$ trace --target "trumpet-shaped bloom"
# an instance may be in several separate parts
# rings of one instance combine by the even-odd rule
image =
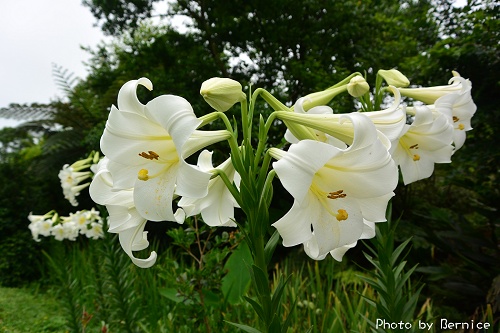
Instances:
[[[322,142],[311,140],[303,140],[291,145],[287,153],[271,147],[270,154],[280,160],[272,164],[284,187],[295,199],[289,212],[274,224],[282,237],[284,246],[303,244],[307,254],[314,259],[322,259],[329,253],[337,260],[341,259],[344,252],[360,238],[374,236],[367,231],[370,222],[385,221],[385,212],[388,201],[392,196],[398,180],[397,168],[386,147],[378,138],[377,131],[369,118],[362,114],[356,113],[341,117],[340,124],[354,127],[355,134],[351,145],[344,149]]]
[[[444,114],[434,113],[426,106],[415,107],[415,116],[412,125],[406,125],[405,133],[400,139],[398,144],[393,153],[393,158],[400,167],[403,178],[404,184],[408,184],[431,176],[434,170],[434,163],[447,163],[451,162],[451,156],[453,151],[452,140],[453,129]]]
[[[398,88],[402,95],[410,97],[414,99],[422,102],[429,105],[434,104],[437,99],[441,97],[450,93],[457,93],[463,90],[463,81],[458,78],[460,78],[459,73],[453,72],[454,77],[449,80],[449,85],[443,86],[438,86],[418,88]]]
[[[201,121],[197,119],[190,104],[182,97],[171,95],[162,95],[144,105],[137,99],[136,90],[138,85],[142,85],[151,90],[153,85],[147,78],[127,82],[121,89],[118,95],[118,108],[112,107],[101,141],[101,150],[113,163],[108,163],[108,169],[113,176],[113,185],[115,189],[127,189],[134,188],[133,193],[135,206],[140,215],[146,219],[154,221],[170,220],[182,223],[186,214],[180,209],[173,213],[172,201],[175,194],[196,198],[204,197],[207,193],[207,186],[211,175],[185,162],[185,158],[194,152],[210,144],[226,139],[229,135],[227,131],[218,131],[206,133],[196,130]]]
[[[39,237],[40,235],[45,236],[49,236],[51,232],[52,225],[53,223],[52,218],[54,215],[54,210],[44,215],[34,215],[30,212],[28,216],[30,223],[28,226],[32,234],[33,239],[37,242],[41,241]]]
[[[97,203],[106,206],[109,214],[109,232],[118,233],[120,243],[123,249],[131,259],[133,263],[140,267],[145,268],[151,267],[156,262],[157,254],[153,251],[147,259],[141,259],[134,256],[133,251],[138,251],[146,248],[149,244],[147,240],[147,235],[144,230],[147,220],[140,215],[135,206],[133,195],[133,189],[113,190],[113,180],[111,174],[108,169],[108,164],[112,162],[105,156],[99,163],[98,169],[90,186],[89,191],[92,199]]]
[[[93,151],[88,158],[78,161],[70,165],[69,164],[65,164],[58,174],[61,184],[63,191],[64,196],[73,206],[77,206],[78,202],[76,198],[80,193],[80,191],[89,186],[90,182],[82,184],[79,184],[83,181],[90,178],[92,174],[90,171],[81,171],[90,168],[97,163],[99,158],[99,154]]]
[[[406,122],[406,115],[405,106],[401,106],[401,97],[399,92],[394,86],[389,86],[389,88],[393,93],[395,98],[393,104],[388,108],[384,110],[367,112],[363,113],[371,119],[378,131],[384,134],[391,143],[391,151],[393,150],[403,133]]]
[[[354,131],[353,126],[347,123],[341,124],[341,118],[345,115],[339,114],[334,114],[332,109],[327,106],[317,106],[305,112],[302,106],[304,99],[299,99],[294,108],[294,112],[277,112],[277,117],[283,120],[288,128],[284,138],[291,143],[296,143],[300,140],[305,139],[312,139],[332,144],[340,148],[345,147],[345,143],[351,144],[354,136]],[[395,95],[395,99],[390,108],[384,110],[363,113],[371,119],[376,128],[379,132],[379,139],[383,141],[388,147],[397,142],[402,134],[406,121],[406,114],[404,108],[400,104],[400,94],[393,86],[391,88]],[[387,139],[391,142],[387,143]]]
[[[187,216],[193,216],[201,213],[204,222],[210,226],[237,226],[234,222],[234,208],[239,207],[232,195],[220,177],[215,177],[209,181],[208,188],[208,194],[202,198],[196,198],[182,197],[178,204],[186,212]],[[212,163],[212,153],[204,149],[200,154],[198,161],[198,166],[202,171],[209,172],[214,170]],[[230,181],[234,181],[238,186],[239,180],[239,176],[232,164],[230,159],[228,159],[216,168],[224,172]]]
[[[472,130],[471,120],[477,109],[477,107],[473,101],[471,95],[471,84],[469,80],[466,80],[460,77],[456,77],[455,80],[461,82],[462,89],[460,92],[447,94],[437,99],[434,105],[430,107],[439,112],[445,114],[452,125],[454,129],[453,134],[453,140],[455,151],[456,151],[462,147],[466,138],[466,131]]]

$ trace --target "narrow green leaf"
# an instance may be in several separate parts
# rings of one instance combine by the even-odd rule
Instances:
[[[291,275],[284,280],[284,281],[280,278],[275,291],[271,298],[272,304],[272,308],[271,308],[273,312],[278,313],[279,311],[279,307],[281,303],[281,298],[285,287]]]
[[[411,238],[408,238],[408,239],[398,246],[393,252],[391,256],[391,266],[393,266],[395,264],[402,252],[410,241],[411,241]]]
[[[262,333],[262,332],[252,327],[246,325],[234,323],[233,322],[225,321],[225,322],[238,328],[246,332],[251,333]]]
[[[267,265],[268,264],[272,258],[274,252],[278,243],[279,243],[280,237],[278,230],[275,230],[275,231],[265,246],[264,252],[266,261]]]
[[[266,317],[267,317],[262,307],[259,303],[252,299],[246,296],[243,296],[243,297],[246,301],[250,303],[254,310],[257,314],[261,320],[265,322]]]
[[[255,284],[257,291],[259,295],[268,295],[270,294],[269,289],[269,283],[268,278],[266,273],[261,270],[263,269],[261,269],[255,265],[252,265],[252,276],[254,277],[253,281]]]

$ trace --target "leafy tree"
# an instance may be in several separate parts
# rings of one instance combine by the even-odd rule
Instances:
[[[83,4],[89,7],[93,15],[98,19],[103,21],[102,26],[102,30],[109,35],[119,35],[123,31],[129,28],[136,28],[138,22],[142,19],[149,17],[153,7],[153,3],[159,0],[83,0]]]
[[[436,43],[438,36],[438,26],[432,14],[436,9],[430,1],[320,1],[297,2],[288,0],[247,2],[239,0],[229,2],[197,0],[178,0],[171,5],[166,16],[167,20],[177,15],[188,16],[192,22],[190,34],[203,45],[220,75],[233,77],[241,81],[253,76],[258,85],[275,92],[286,90],[286,100],[295,100],[313,90],[322,89],[343,78],[348,72],[393,67],[403,67],[408,59],[416,56]],[[109,31],[110,24],[115,32],[124,27],[131,27],[134,20],[144,16],[151,16],[151,8],[145,5],[133,13],[125,11],[126,1],[115,1],[117,15],[121,14],[120,20],[106,20],[102,27],[104,31]],[[111,11],[99,1],[85,1],[97,18],[104,19]],[[233,62],[231,68],[227,68],[227,54]],[[131,23],[123,26],[123,21]]]

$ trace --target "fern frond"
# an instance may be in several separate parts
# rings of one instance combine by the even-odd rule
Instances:
[[[79,78],[75,76],[73,72],[69,72],[68,69],[64,69],[63,67],[53,63],[52,66],[52,74],[54,78],[56,84],[68,97],[72,93],[74,88],[78,82]]]
[[[47,105],[33,104],[29,105],[25,104],[24,105],[12,103],[8,107],[0,108],[0,118],[19,120],[30,120],[51,119],[55,115],[56,109],[51,106]]]

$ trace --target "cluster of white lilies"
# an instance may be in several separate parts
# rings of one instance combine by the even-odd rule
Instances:
[[[289,212],[272,224],[278,231],[285,247],[303,244],[306,253],[313,259],[323,259],[330,253],[337,261],[361,239],[373,238],[375,234],[375,222],[385,221],[386,208],[399,179],[398,166],[405,185],[428,177],[434,172],[434,163],[449,163],[453,154],[464,144],[466,132],[471,129],[470,121],[476,109],[471,97],[471,83],[454,72],[448,85],[422,88],[408,88],[409,80],[397,70],[381,71],[377,73],[376,89],[372,91],[363,77],[357,72],[328,89],[308,95],[287,106],[262,89],[259,93],[274,111],[266,121],[261,117],[259,125],[259,143],[256,150],[248,150],[245,146],[251,141],[244,138],[252,132],[245,128],[253,117],[256,91],[248,101],[239,82],[225,78],[213,78],[203,83],[200,93],[215,111],[198,118],[188,100],[174,95],[162,95],[144,104],[138,100],[136,92],[140,85],[152,90],[152,83],[145,77],[125,83],[118,93],[117,107],[112,106],[101,141],[102,158],[97,167],[89,190],[94,202],[106,206],[109,214],[109,232],[118,233],[121,245],[134,263],[141,267],[149,267],[155,263],[157,255],[154,251],[146,259],[136,258],[132,252],[147,248],[148,242],[144,228],[147,221],[176,221],[182,224],[187,216],[201,215],[204,222],[211,226],[235,226],[242,222],[234,220],[234,209],[246,205],[240,194],[240,182],[248,188],[253,180],[244,179],[240,170],[248,170],[244,161],[276,160],[273,164],[262,162],[260,172],[268,172],[268,166],[293,198]],[[358,99],[360,111],[337,115],[329,105],[334,96],[346,92]],[[224,113],[237,103],[241,104],[244,140],[240,143]],[[283,126],[287,127],[283,134],[289,144],[283,149],[264,145],[270,126]],[[204,148],[224,140],[228,141],[231,148],[226,161],[216,167],[212,163],[212,153]],[[200,130],[203,126],[219,118],[224,120],[227,129],[212,131]],[[378,110],[385,96],[393,96],[392,106]],[[188,164],[185,159],[198,153],[198,165]],[[403,105],[401,96],[408,96],[411,106]],[[255,152],[255,156],[247,156],[249,151]]]
[[[72,213],[68,216],[60,216],[54,210],[42,215],[34,215],[30,213],[28,217],[30,223],[28,227],[31,231],[34,240],[38,242],[41,241],[40,236],[48,237],[53,236],[56,240],[61,241],[66,240],[75,241],[80,234],[92,239],[98,239],[104,237],[103,228],[103,221],[99,212],[92,208],[91,210],[83,210]]]
[[[61,241],[66,240],[75,241],[79,235],[83,235],[88,238],[97,239],[104,237],[103,228],[103,220],[99,212],[93,208],[90,210],[79,210],[66,216],[59,215],[56,210],[52,210],[43,215],[33,215],[31,212],[28,217],[30,223],[28,227],[31,231],[33,239],[38,242],[41,241],[40,236],[48,237],[53,236],[56,240]],[[99,153],[91,152],[87,158],[78,161],[70,165],[66,163],[61,169],[58,174],[65,199],[69,201],[72,206],[78,206],[77,198],[82,190],[89,186],[91,178],[99,160]]]

